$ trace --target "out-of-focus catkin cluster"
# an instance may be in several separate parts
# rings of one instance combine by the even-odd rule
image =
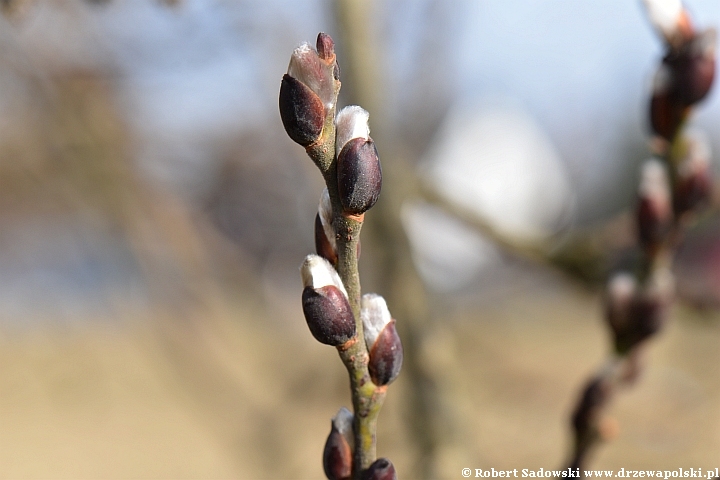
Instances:
[[[359,235],[365,213],[378,201],[382,183],[382,171],[377,150],[370,136],[368,112],[358,106],[348,106],[336,113],[337,98],[340,87],[340,73],[332,39],[324,33],[319,33],[315,49],[305,42],[293,51],[287,73],[283,76],[279,98],[280,113],[284,128],[291,139],[305,148],[308,155],[320,169],[326,184],[314,223],[316,254],[308,255],[300,268],[303,285],[302,306],[307,325],[318,342],[336,347],[349,373],[354,413],[342,407],[333,419],[323,454],[324,473],[330,480],[343,479],[391,480],[396,478],[395,469],[389,459],[375,459],[376,421],[387,387],[399,374],[403,359],[402,345],[385,300],[375,293],[361,296],[358,275]]]
[[[634,271],[616,273],[608,281],[605,296],[605,317],[612,336],[613,351],[607,363],[585,386],[572,416],[575,441],[570,467],[583,469],[590,451],[601,441],[612,437],[617,431],[617,423],[606,415],[607,406],[620,387],[634,383],[641,371],[643,347],[648,340],[662,330],[674,298],[673,255],[685,229],[710,202],[712,183],[708,142],[700,132],[687,130],[686,123],[695,105],[708,95],[713,82],[715,70],[715,30],[697,31],[686,9],[679,0],[643,0],[649,19],[665,44],[665,54],[655,75],[649,108],[650,126],[654,137],[651,144],[656,156],[642,164],[635,219],[638,242],[641,253]]]

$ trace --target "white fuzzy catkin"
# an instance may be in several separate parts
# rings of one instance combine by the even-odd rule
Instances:
[[[365,341],[368,348],[371,348],[380,334],[387,324],[391,322],[392,318],[384,298],[378,294],[370,293],[362,296],[361,303],[361,311],[360,315],[363,324]]]
[[[334,66],[326,64],[318,55],[318,54],[306,41],[295,49],[291,56],[287,72],[288,75],[300,81],[316,93],[327,109],[331,108],[335,101],[335,88],[333,72]]]
[[[329,195],[328,189],[324,188],[319,202],[318,211],[324,233],[331,246],[334,251],[337,251],[337,247],[336,243],[335,234],[332,224],[333,217],[331,201]]]
[[[336,154],[338,155],[347,142],[355,138],[363,138],[367,140],[369,137],[369,113],[361,107],[354,105],[344,107],[336,116]]]
[[[337,272],[327,260],[315,254],[307,255],[300,268],[302,281],[304,287],[309,287],[316,289],[330,285],[334,285],[348,298],[347,292]]]
[[[650,159],[645,162],[641,168],[641,177],[639,189],[639,193],[642,198],[651,198],[662,201],[670,202],[670,189],[668,177],[666,169],[658,160]]]

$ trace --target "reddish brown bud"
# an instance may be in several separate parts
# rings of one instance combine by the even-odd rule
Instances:
[[[319,57],[325,61],[334,61],[335,54],[334,49],[334,42],[330,36],[322,32],[321,31],[318,35],[316,42],[316,47]]]
[[[302,294],[302,304],[304,316],[313,336],[321,343],[334,346],[342,345],[354,337],[356,332],[354,316],[348,301],[347,295],[337,273],[327,260],[316,255],[309,255],[301,267],[301,273],[305,287]]]
[[[382,184],[382,171],[377,151],[373,139],[354,138],[346,143],[338,157],[338,190],[344,211],[349,214],[358,215],[370,209],[376,202],[379,196]]]
[[[677,98],[676,94],[668,91],[655,91],[652,95],[650,103],[650,120],[652,131],[656,134],[668,141],[672,141],[681,125],[687,115],[689,108]]]
[[[333,419],[331,425],[331,431],[327,439],[323,452],[323,466],[326,477],[330,480],[344,480],[350,478],[352,471],[352,425],[353,415],[343,406],[338,413]]]
[[[385,458],[380,458],[373,462],[370,466],[362,475],[362,480],[397,480],[397,475],[392,462]]]
[[[321,343],[334,346],[338,346],[344,344],[355,336],[355,324],[354,317],[347,299],[337,287],[330,285],[314,289],[308,286],[303,290],[302,297],[303,312],[312,334]]]
[[[389,384],[398,376],[403,362],[403,348],[395,326],[395,320],[391,316],[385,301],[381,296],[374,294],[367,294],[362,296],[361,305],[361,319],[363,323],[365,339],[369,354],[369,371],[371,378],[376,385],[380,386]]]
[[[326,111],[319,96],[303,83],[286,73],[282,80],[279,98],[279,106],[282,121],[286,131],[292,140],[303,146],[307,146],[315,142],[321,134],[324,124]]]

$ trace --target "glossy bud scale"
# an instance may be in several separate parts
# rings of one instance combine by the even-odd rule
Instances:
[[[333,419],[331,423],[331,431],[326,441],[323,452],[323,467],[326,477],[330,480],[342,480],[350,478],[352,471],[352,430],[353,414],[343,406]]]
[[[342,109],[338,114],[336,120],[336,145],[338,190],[343,209],[348,214],[359,215],[371,208],[376,202],[379,196],[382,184],[382,172],[378,154],[374,143],[369,136],[368,113],[359,106],[350,106]]]
[[[320,99],[311,89],[301,82],[285,73],[282,80],[279,98],[279,105],[282,122],[289,137],[297,143],[303,146],[307,146],[315,142],[319,137],[323,129],[325,118],[325,109]]]
[[[376,294],[365,294],[361,300],[361,319],[363,323],[365,339],[369,354],[369,369],[370,377],[377,386],[387,385],[396,379],[401,369],[403,360],[403,348],[395,326],[395,321],[391,316],[384,299]]]
[[[304,287],[302,295],[302,305],[307,324],[314,337],[321,343],[334,346],[340,346],[353,338],[356,332],[354,316],[350,307],[345,289],[337,273],[327,260],[317,255],[308,255],[300,268]]]

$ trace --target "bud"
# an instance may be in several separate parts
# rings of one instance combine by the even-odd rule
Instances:
[[[308,325],[314,337],[321,343],[334,346],[340,346],[355,337],[356,330],[354,317],[348,301],[347,293],[338,274],[327,260],[317,255],[308,255],[301,266],[301,274],[304,288],[302,295],[302,307]]]
[[[287,74],[283,76],[280,92],[279,103],[281,118],[286,131],[292,140],[303,146],[309,146],[319,138],[324,125],[326,116],[334,107],[336,100],[337,68],[332,39],[321,32],[318,37],[317,45],[321,52],[315,51],[308,43],[303,43],[293,51],[288,68]]]
[[[395,321],[391,316],[384,298],[376,294],[364,294],[361,300],[361,318],[364,329],[364,336],[369,353],[369,371],[372,381],[379,386],[386,385],[395,380],[399,373],[403,362],[403,351],[401,342],[395,326]]]
[[[672,88],[671,71],[667,65],[663,64],[655,75],[653,82],[653,90],[650,103],[650,121],[653,132],[668,141],[672,141],[689,111],[688,107],[678,96],[676,90]]]
[[[334,265],[337,263],[337,248],[334,230],[332,225],[333,221],[332,208],[331,202],[327,188],[325,188],[322,193],[315,221],[315,239],[316,253],[329,261]]]
[[[380,458],[373,462],[370,466],[362,475],[362,480],[397,480],[397,475],[392,462],[385,458]]]
[[[716,33],[714,29],[708,29],[694,36],[679,49],[669,52],[663,60],[663,64],[669,67],[671,74],[671,89],[682,103],[688,106],[692,105],[703,99],[709,91],[713,83],[715,71],[715,55]]]
[[[698,133],[687,137],[687,153],[676,169],[676,176],[673,191],[673,204],[675,212],[678,216],[686,212],[697,210],[709,204],[712,193],[713,182],[710,164],[710,149],[706,138]]]
[[[646,248],[655,248],[663,242],[671,229],[673,221],[669,186],[665,167],[659,162],[655,160],[648,160],[642,165],[639,193],[639,203],[637,212],[638,232],[640,242]]]
[[[634,293],[632,300],[626,312],[625,323],[615,333],[615,347],[617,352],[622,355],[626,355],[635,347],[659,331],[665,324],[668,312],[674,293],[674,278],[668,269],[660,269],[653,273],[644,289]]]
[[[352,456],[353,432],[352,428],[353,418],[353,414],[344,407],[341,408],[331,422],[331,431],[326,441],[323,453],[323,466],[326,477],[330,480],[341,480],[350,478],[352,471]]]
[[[674,48],[683,44],[693,33],[693,28],[689,16],[683,6],[681,0],[643,0],[651,24],[660,34],[668,45]]]
[[[336,143],[338,187],[341,202],[345,213],[356,215],[362,214],[374,205],[380,193],[382,182],[382,172],[377,150],[373,141],[369,136],[368,112],[357,106],[349,106],[342,109],[338,114],[336,120]]]
[[[666,322],[668,312],[674,296],[674,276],[667,268],[663,268],[653,273],[644,289],[636,295],[633,305],[625,348],[626,351],[658,332]]]

